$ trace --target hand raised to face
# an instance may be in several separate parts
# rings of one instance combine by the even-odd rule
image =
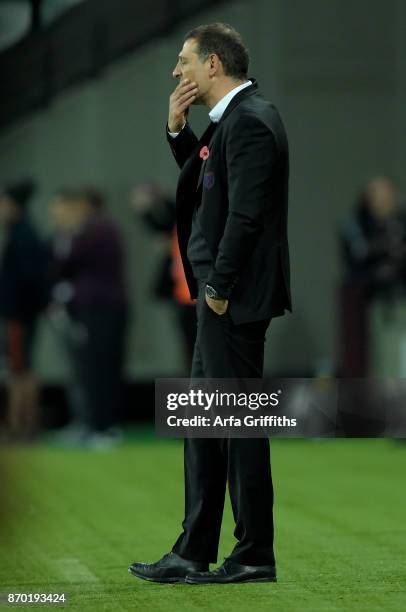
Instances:
[[[197,84],[186,79],[186,80],[180,82],[171,95],[169,101],[169,106],[168,127],[170,132],[178,132],[182,129],[186,122],[186,111],[196,98],[198,90]]]

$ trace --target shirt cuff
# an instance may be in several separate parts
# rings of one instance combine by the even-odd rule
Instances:
[[[176,138],[179,134],[180,132],[171,132],[168,130],[169,137],[170,135],[172,138]],[[182,131],[184,128],[186,124],[184,124],[181,130]]]

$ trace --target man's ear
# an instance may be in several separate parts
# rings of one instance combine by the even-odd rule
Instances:
[[[218,74],[221,62],[220,61],[217,55],[213,53],[209,55],[209,68],[210,76],[213,76]]]

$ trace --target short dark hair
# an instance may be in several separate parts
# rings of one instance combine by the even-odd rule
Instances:
[[[54,192],[53,196],[55,199],[59,199],[67,202],[71,202],[75,200],[77,197],[77,191],[74,189],[70,187],[65,187],[65,186],[60,188]]]
[[[3,189],[0,189],[3,195],[5,195],[12,200],[16,206],[22,210],[26,209],[31,199],[37,190],[37,186],[34,180],[30,178],[27,178],[11,184],[6,185]]]
[[[103,193],[97,188],[92,185],[87,185],[80,188],[78,194],[80,199],[83,199],[89,203],[94,210],[99,211],[103,209],[105,204],[104,197]]]
[[[103,209],[105,203],[103,193],[95,187],[91,185],[86,185],[76,188],[71,188],[71,187],[59,189],[54,195],[54,197],[59,198],[71,204],[81,200],[85,201],[95,210],[99,211]]]
[[[219,58],[222,63],[225,75],[240,80],[247,78],[249,62],[249,52],[242,39],[240,34],[228,24],[218,22],[213,24],[199,26],[191,30],[185,35],[184,40],[195,39],[198,45],[198,54],[201,61],[205,61],[210,53],[215,53]]]

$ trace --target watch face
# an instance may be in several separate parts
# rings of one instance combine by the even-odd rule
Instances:
[[[207,285],[206,288],[206,295],[211,298],[215,298],[217,294],[216,293],[214,289],[209,285]]]

